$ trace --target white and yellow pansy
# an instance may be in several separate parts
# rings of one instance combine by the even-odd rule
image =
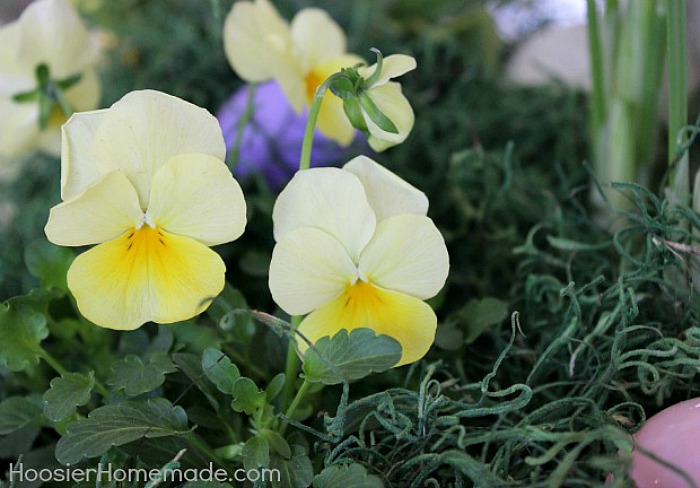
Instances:
[[[444,285],[449,269],[449,258],[443,237],[427,214],[428,200],[424,194],[369,158],[361,156],[350,161],[342,168],[318,168],[300,171],[280,194],[273,211],[274,231],[276,243],[271,260],[269,282],[273,300],[290,315],[306,315],[297,330],[312,342],[343,329],[370,328],[380,334],[389,335],[400,342],[404,353],[398,365],[411,363],[423,357],[433,343],[437,324],[436,314],[424,300],[436,295]],[[306,349],[306,343],[297,340],[300,353]]]
[[[0,27],[0,131],[0,156],[4,159],[14,158],[33,150],[40,149],[54,155],[60,155],[60,126],[67,120],[58,105],[53,106],[46,129],[41,131],[37,68],[43,66],[44,71],[56,85],[65,87],[63,94],[71,109],[77,111],[93,110],[98,106],[100,95],[100,84],[96,70],[101,48],[101,43],[97,34],[88,32],[75,9],[68,0],[37,0],[26,8],[18,20]]]
[[[225,145],[217,120],[205,110],[175,97],[157,91],[146,90],[129,93],[109,109],[73,115],[63,128],[61,195],[63,202],[52,208],[45,231],[51,243],[67,246],[98,245],[77,256],[68,272],[67,281],[81,313],[98,326],[129,331],[147,322],[170,323],[188,319],[203,311],[224,286],[225,265],[219,256],[208,247],[234,240],[243,233],[246,222],[246,207],[241,189],[224,163]]]
[[[229,62],[238,75],[247,82],[256,83],[275,78],[295,111],[300,112],[311,104],[317,88],[331,75],[346,67],[350,67],[363,62],[361,57],[347,52],[347,39],[341,28],[325,11],[315,8],[307,8],[298,12],[290,23],[283,19],[268,0],[236,1],[226,19],[224,27],[224,47]],[[354,137],[355,131],[345,115],[342,100],[326,92],[319,116],[317,126],[320,132],[342,145],[349,145]]]

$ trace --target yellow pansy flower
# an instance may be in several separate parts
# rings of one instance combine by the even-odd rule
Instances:
[[[217,120],[207,111],[175,97],[157,91],[146,90],[129,93],[109,109],[73,115],[63,128],[61,195],[63,202],[52,208],[45,231],[51,243],[67,246],[98,245],[78,256],[68,270],[67,281],[82,314],[97,325],[111,329],[128,330],[137,328],[145,322],[170,323],[190,318],[203,311],[224,286],[225,265],[219,256],[208,247],[234,240],[243,233],[246,222],[246,207],[241,189],[224,163],[225,145]]]
[[[40,149],[55,155],[60,155],[60,126],[67,120],[57,105],[51,113],[46,130],[42,131],[39,122],[40,116],[39,97],[35,95],[38,88],[37,67],[44,65],[47,74],[54,83],[65,86],[64,95],[71,108],[77,111],[91,110],[97,107],[100,99],[100,87],[96,66],[100,52],[100,41],[96,34],[88,32],[75,9],[68,0],[38,0],[28,6],[16,21],[0,27],[0,121],[0,157],[13,158],[29,151]]]
[[[428,200],[423,193],[369,158],[361,156],[350,161],[342,168],[315,168],[298,172],[279,196],[273,210],[274,231],[276,242],[270,266],[269,283],[273,298],[282,309],[292,315],[306,315],[298,330],[312,342],[343,329],[370,328],[379,334],[389,335],[400,342],[404,352],[398,366],[416,361],[424,356],[434,341],[437,319],[431,307],[423,301],[436,295],[444,285],[449,269],[449,258],[443,237],[427,214]],[[299,350],[303,352],[307,345],[298,339]]]
[[[361,57],[348,53],[346,36],[340,27],[325,11],[315,8],[307,8],[298,12],[290,23],[283,19],[268,0],[237,1],[227,16],[224,27],[224,46],[227,58],[238,75],[247,82],[256,83],[275,78],[295,111],[300,112],[311,103],[317,88],[331,75],[346,67],[350,67],[363,62]],[[319,132],[343,145],[348,145],[354,137],[355,132],[344,112],[342,100],[327,92],[320,111],[317,125]]]

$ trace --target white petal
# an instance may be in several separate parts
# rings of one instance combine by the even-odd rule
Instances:
[[[243,233],[246,223],[246,206],[242,190],[223,161],[207,154],[187,154],[174,157],[165,164],[154,177],[147,214],[154,224],[170,233],[193,238],[209,246],[217,245],[235,240]]]
[[[404,141],[408,136],[413,127],[415,118],[413,111],[406,97],[402,94],[401,85],[395,82],[390,82],[373,88],[368,91],[370,97],[380,111],[392,121],[398,130],[398,133],[387,132],[378,127],[367,115],[363,110],[363,115],[369,131],[371,135],[368,141],[370,145],[375,151],[380,152],[388,148]]]
[[[95,134],[95,154],[101,171],[105,172],[114,169],[122,169],[138,192],[142,209],[147,206],[152,178],[167,161],[178,154],[199,153],[209,154],[221,160],[225,159],[225,144],[217,119],[206,110],[173,96],[153,90],[143,90],[129,93],[105,112]]]
[[[15,103],[8,99],[0,98],[0,156],[10,159],[17,157],[36,148],[39,142],[39,131],[38,120],[39,116],[37,103]]]
[[[314,228],[301,228],[288,233],[275,245],[270,265],[269,284],[273,299],[283,310],[292,315],[303,315],[334,299],[356,278],[356,267],[340,242],[325,232]]]
[[[227,16],[224,25],[224,47],[227,58],[233,68],[240,77],[249,82],[261,82],[273,77],[275,63],[281,58],[291,53],[291,41],[289,27],[287,23],[267,0],[256,0],[255,3],[246,1],[236,2]]]
[[[375,212],[378,222],[392,216],[409,213],[411,214],[426,215],[428,210],[429,202],[425,194],[373,160],[365,156],[358,156],[344,165],[343,170],[348,171],[358,177],[364,186],[369,202]]]
[[[389,218],[379,223],[375,235],[362,253],[359,266],[360,276],[381,287],[404,293],[420,299],[427,299],[436,295],[444,285],[449,271],[449,257],[443,237],[430,218],[422,216],[406,214]]]
[[[76,113],[62,126],[61,163],[61,198],[65,201],[73,199],[86,188],[98,180],[102,174],[98,166],[94,148],[95,134],[106,110],[100,110],[91,112]]]
[[[394,55],[390,55],[383,59],[383,62],[381,75],[375,82],[373,86],[379,86],[384,84],[393,78],[399,77],[407,72],[414,70],[417,66],[415,58],[407,55],[398,54]],[[369,78],[373,74],[376,69],[376,63],[368,67],[364,67],[359,70],[360,75],[365,78]]]
[[[347,44],[345,35],[342,29],[324,10],[316,8],[304,8],[293,18],[291,25],[291,36],[297,51],[302,68],[305,73],[322,64],[345,53]]]
[[[374,233],[376,222],[375,216],[368,202],[363,186],[357,177],[337,168],[312,168],[297,173],[279,196],[273,209],[274,236],[278,242],[288,233],[296,229],[306,227],[315,227],[326,232],[341,242],[352,259],[356,262],[361,251]]]
[[[94,42],[94,38],[89,34],[76,10],[68,0],[38,0],[27,7],[20,17],[21,32],[20,59],[25,63],[33,67],[43,63],[49,65],[51,78],[60,80],[81,72],[96,62],[100,47]]]
[[[21,29],[18,21],[0,27],[0,94],[9,97],[21,93],[30,91],[34,89],[36,84],[33,72],[33,68],[20,62],[19,55],[19,49]]]
[[[114,171],[105,176],[74,199],[60,204],[51,209],[45,232],[49,240],[55,244],[66,246],[78,246],[95,244],[108,241],[139,225],[143,220],[143,214],[139,206],[136,191],[122,172]]]

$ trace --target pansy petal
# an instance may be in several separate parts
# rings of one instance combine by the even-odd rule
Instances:
[[[449,258],[444,239],[435,225],[428,217],[410,214],[405,214],[388,218],[378,224],[375,234],[362,253],[359,265],[360,276],[382,287],[401,292],[422,299],[427,299],[436,295],[444,285],[449,271]]]
[[[226,152],[224,140],[217,119],[206,110],[173,96],[153,90],[132,91],[106,111],[95,135],[95,155],[101,170],[105,172],[114,169],[122,169],[137,189],[142,209],[147,206],[152,178],[161,167],[175,155],[191,153],[205,153],[224,160]]]
[[[65,201],[72,199],[102,176],[97,166],[97,162],[94,147],[94,139],[98,127],[106,110],[98,110],[90,112],[74,113],[61,129],[62,134],[61,155],[61,198]]]
[[[38,120],[39,116],[37,104],[21,103],[15,103],[8,99],[0,99],[0,144],[0,156],[9,159],[17,157],[36,148],[39,140],[39,131]]]
[[[189,319],[205,310],[211,302],[221,291],[224,285],[225,266],[218,254],[202,244],[190,238],[172,235],[147,225],[137,231],[128,233],[116,239],[97,246],[78,256],[70,267],[67,277],[68,286],[75,297],[80,311],[85,317],[101,327],[120,330],[132,330],[149,321],[160,323],[170,323]]]
[[[20,17],[21,33],[20,57],[28,66],[36,66],[43,63],[49,66],[52,78],[62,80],[82,71],[87,67],[96,62],[100,47],[86,29],[77,12],[68,0],[40,0],[33,3],[26,8]]]
[[[361,251],[374,233],[376,222],[374,213],[368,202],[364,189],[358,178],[348,172],[335,168],[314,168],[298,172],[280,194],[273,209],[274,237],[279,242],[285,235],[293,230],[304,227],[316,227],[326,232],[341,242],[352,259],[356,262]]]
[[[371,135],[368,141],[373,150],[380,152],[404,141],[408,136],[414,125],[414,114],[409,102],[403,94],[399,83],[389,82],[383,85],[374,87],[368,91],[370,97],[380,111],[391,120],[398,130],[398,134],[385,131],[372,121],[368,115],[363,111],[363,117]]]
[[[288,24],[267,0],[256,0],[255,3],[246,1],[236,2],[227,16],[224,25],[224,49],[228,60],[232,67],[241,78],[249,82],[261,82],[273,77],[274,65],[283,54],[289,52],[291,42]]]
[[[437,318],[429,305],[415,298],[395,291],[385,290],[363,282],[359,282],[355,286],[349,288],[335,300],[309,314],[301,323],[297,330],[313,343],[322,337],[332,335],[342,329],[350,331],[359,328],[370,328],[378,334],[386,334],[397,340],[402,346],[402,358],[396,366],[412,363],[422,358],[427,352],[434,341],[437,324]],[[298,337],[297,344],[302,355],[308,346],[304,340]]]
[[[378,222],[392,216],[409,213],[420,215],[427,215],[429,203],[425,194],[373,160],[365,156],[358,156],[344,165],[343,170],[350,172],[359,178],[365,189],[369,202],[377,217]]]
[[[123,173],[115,171],[106,175],[96,183],[86,189],[74,199],[60,204],[51,209],[45,232],[49,240],[55,244],[66,246],[78,246],[95,244],[111,240],[142,223],[143,216],[135,190]]]
[[[387,83],[390,79],[395,78],[415,69],[417,65],[415,58],[407,55],[400,54],[396,54],[383,58],[382,72],[378,79],[375,82],[373,86],[379,86]],[[376,64],[366,67],[364,67],[359,70],[360,75],[365,78],[369,78],[373,74],[376,69]]]
[[[0,27],[0,95],[11,97],[16,94],[30,91],[34,89],[36,83],[32,69],[25,65],[19,62],[19,48],[21,29],[19,22],[16,21]]]
[[[246,206],[242,190],[223,161],[206,154],[187,154],[173,157],[154,175],[147,215],[154,224],[170,233],[191,237],[208,246],[217,245],[237,239],[243,233],[246,223]]]
[[[291,23],[291,36],[298,53],[298,58],[304,72],[308,72],[316,66],[324,63],[345,53],[347,44],[346,37],[341,27],[324,10],[316,8],[305,8],[296,14]]]
[[[301,228],[288,233],[278,242],[274,248],[270,266],[269,283],[273,299],[284,310],[291,315],[304,315],[335,298],[356,278],[356,267],[342,245],[334,238],[321,230],[313,228]]]

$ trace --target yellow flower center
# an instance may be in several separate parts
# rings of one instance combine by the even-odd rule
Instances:
[[[307,102],[311,105],[317,89],[326,79],[328,77],[324,71],[314,68],[306,75],[305,80],[306,92],[307,98]],[[329,73],[329,75],[333,73]]]
[[[126,254],[132,259],[136,260],[143,259],[147,259],[149,255],[157,253],[167,247],[164,234],[158,228],[148,225],[144,225],[139,228],[129,232],[123,242],[126,247]]]
[[[343,295],[344,299],[343,308],[348,317],[352,317],[357,321],[357,318],[367,316],[367,309],[375,310],[383,306],[383,301],[378,289],[368,281],[359,280],[352,284],[347,285]]]
[[[67,118],[60,107],[61,106],[55,105],[52,109],[49,117],[47,129],[57,129],[61,127],[67,120]]]

